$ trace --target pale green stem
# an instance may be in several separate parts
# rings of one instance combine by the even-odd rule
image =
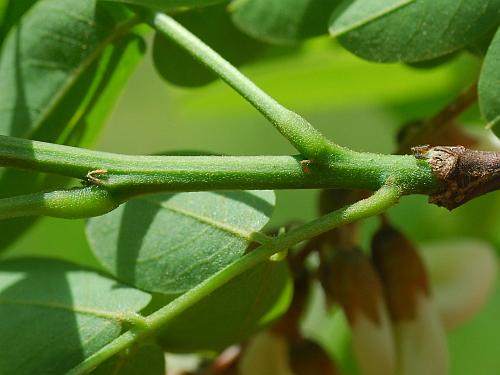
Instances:
[[[377,215],[396,203],[401,195],[400,188],[393,186],[384,186],[370,197],[351,205],[326,215],[296,229],[275,238],[251,252],[204,281],[169,304],[146,317],[146,325],[138,326],[126,332],[91,356],[70,371],[68,375],[86,374],[110,357],[129,347],[136,342],[142,340],[167,326],[169,322],[211,293],[239,275],[260,263],[266,261],[275,253],[307,239],[318,235],[341,225],[347,224],[370,216]]]
[[[310,159],[319,160],[327,159],[332,154],[342,154],[344,150],[327,139],[306,120],[294,112],[287,109],[273,99],[226,60],[197,37],[168,15],[161,13],[153,13],[149,21],[152,27],[184,49],[200,62],[206,66],[227,83],[266,117],[277,129],[301,154]]]
[[[302,165],[300,157],[292,156],[154,156],[120,155],[10,137],[0,136],[0,166],[21,168],[42,172],[59,174],[89,181],[87,174],[92,171],[102,171],[92,174],[94,189],[85,188],[57,191],[49,193],[37,193],[0,199],[0,219],[18,216],[39,215],[73,218],[104,214],[121,203],[137,195],[159,192],[259,189],[322,188],[359,188],[377,190],[391,177],[407,193],[433,193],[441,187],[434,178],[427,162],[418,160],[411,156],[382,155],[350,152],[348,158],[342,158],[323,165],[312,164]]]

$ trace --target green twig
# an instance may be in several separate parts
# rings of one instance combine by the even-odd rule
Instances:
[[[326,215],[287,233],[279,236],[233,263],[201,283],[197,286],[176,299],[169,304],[146,317],[146,325],[137,326],[126,332],[91,356],[70,371],[68,375],[84,374],[89,372],[107,359],[127,348],[136,342],[140,341],[166,327],[175,318],[208,295],[228,282],[256,265],[269,259],[274,253],[339,226],[367,217],[379,214],[397,202],[401,194],[401,190],[394,186],[384,186],[370,197],[354,204]]]
[[[195,58],[206,66],[227,83],[266,117],[277,129],[281,134],[285,136],[296,149],[307,158],[319,161],[327,159],[332,154],[342,154],[344,149],[330,142],[306,120],[294,112],[287,109],[273,99],[226,60],[208,46],[201,40],[168,15],[161,13],[153,13],[150,17],[149,23],[160,33],[170,39],[188,52]]]
[[[42,172],[59,174],[84,180],[90,186],[47,193],[37,193],[0,199],[0,219],[18,216],[43,215],[70,218],[100,215],[114,208],[119,204],[138,195],[159,192],[259,189],[316,188],[358,188],[378,190],[390,177],[402,188],[405,194],[414,193],[432,194],[438,191],[440,186],[433,176],[427,161],[418,160],[411,156],[382,155],[349,151],[349,157],[331,161],[324,165],[309,164],[306,170],[297,156],[148,156],[120,155],[10,137],[0,136],[0,166],[21,168]]]

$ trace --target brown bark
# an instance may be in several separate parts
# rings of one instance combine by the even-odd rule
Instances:
[[[414,153],[415,157],[428,160],[437,179],[443,182],[444,189],[440,192],[431,196],[429,200],[431,202],[451,210],[478,196],[500,189],[500,152],[471,150],[461,146],[438,146],[434,147],[422,146],[411,149]]]

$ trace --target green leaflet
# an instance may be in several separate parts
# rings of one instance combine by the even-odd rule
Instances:
[[[479,91],[479,103],[481,112],[483,116],[488,122],[488,126],[500,139],[500,28],[496,34],[489,47],[484,61],[480,76],[478,89]]]
[[[101,7],[97,7],[95,1],[75,2],[68,0],[41,0],[23,17],[19,25],[11,30],[4,44],[0,58],[0,134],[17,136],[78,146],[88,146],[98,133],[128,77],[143,54],[144,46],[141,38],[132,34],[127,34],[127,27],[119,27],[116,20],[122,16],[117,8],[114,17]],[[46,178],[42,175],[14,170],[0,170],[0,197],[36,191],[65,184],[62,179],[55,177]],[[35,219],[17,219],[3,222],[4,234],[0,240],[0,248],[5,248],[33,223]]]
[[[37,0],[0,0],[0,46],[11,27],[15,25],[26,11],[34,4],[35,4]]]
[[[328,27],[328,20],[333,10],[338,5],[338,0],[236,0],[231,3],[230,8],[233,13],[232,16],[233,22],[242,30],[257,39],[272,43],[295,43],[311,37],[327,33]]]
[[[500,0],[474,0],[468,1],[442,0],[419,0],[409,1],[385,0],[381,2],[374,2],[370,0],[346,0],[333,15],[330,24],[330,33],[334,36],[340,36],[340,41],[345,48],[364,59],[382,62],[415,62],[433,59],[464,48],[482,38],[500,24]]]
[[[11,29],[5,41],[0,59],[0,134],[30,138],[45,126],[57,128],[58,124],[46,124],[47,119],[58,110],[60,105],[73,86],[101,55],[107,45],[123,36],[126,30],[117,26],[111,15],[93,1],[75,2],[71,0],[42,0],[30,9],[15,28]]]
[[[199,36],[202,40],[235,66],[241,65],[258,56],[263,50],[265,46],[259,42],[247,36],[237,29],[231,21],[225,5],[218,5],[211,7],[196,9],[178,14],[175,18],[189,30]],[[166,80],[174,84],[185,86],[201,86],[214,80],[218,77],[183,49],[173,42],[156,32],[153,47],[153,62],[158,73]]]
[[[214,4],[223,2],[227,2],[229,0],[98,0],[104,2],[113,2],[130,4],[160,10],[167,10],[176,8],[189,7],[201,7]]]
[[[0,28],[3,27],[3,24],[5,20],[5,15],[8,5],[8,0],[0,0]]]
[[[166,375],[164,351],[156,345],[152,344],[145,344],[138,347],[131,348],[131,350],[118,354],[104,362],[93,371],[92,370],[91,375]]]
[[[252,233],[259,230],[267,223],[274,205],[274,193],[269,191],[242,191],[240,192],[209,192],[151,195],[129,201],[108,214],[90,219],[87,226],[87,236],[92,249],[98,260],[116,277],[141,289],[166,294],[179,294],[192,288],[242,255],[251,240]]]
[[[335,11],[331,18],[329,29],[330,35],[336,37],[384,17],[398,9],[416,1],[417,0],[387,0],[377,1],[355,0],[344,0]]]
[[[120,333],[123,323],[134,318],[137,312],[146,306],[150,299],[148,294],[120,284],[93,271],[82,269],[69,263],[48,259],[23,258],[0,263],[0,361],[0,374],[63,374],[117,337]]]
[[[176,352],[211,351],[219,351],[232,344],[241,342],[286,311],[291,300],[292,292],[292,284],[286,262],[266,262],[240,275],[205,298],[168,323],[158,337],[158,341],[166,350]]]

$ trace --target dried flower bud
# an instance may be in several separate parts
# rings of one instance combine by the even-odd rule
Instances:
[[[372,240],[372,252],[373,260],[382,280],[386,294],[388,306],[393,320],[397,321],[413,319],[416,315],[415,309],[417,296],[421,294],[428,296],[430,292],[425,268],[411,242],[401,233],[388,225],[384,225],[377,231]]]
[[[240,375],[272,374],[275,375],[294,375],[289,363],[288,350],[288,344],[286,339],[282,336],[274,334],[268,331],[265,331],[258,334],[251,339],[246,348],[239,363],[238,368]]]
[[[372,242],[372,249],[374,261],[382,280],[392,319],[396,339],[398,362],[398,373],[404,375],[418,375],[422,374],[443,375],[448,373],[448,358],[446,337],[443,326],[432,300],[425,268],[418,254],[412,245],[403,234],[388,225],[384,225],[375,235]]]
[[[320,272],[320,278],[328,300],[340,304],[346,316],[352,331],[352,337],[353,349],[362,374],[367,375],[389,375],[395,372],[395,354],[392,329],[386,308],[380,281],[369,259],[358,248],[347,251],[336,251],[328,263],[322,264]]]
[[[331,359],[321,346],[310,340],[305,339],[298,342],[292,343],[289,348],[289,357],[292,370],[295,375],[339,375],[340,372]]]

